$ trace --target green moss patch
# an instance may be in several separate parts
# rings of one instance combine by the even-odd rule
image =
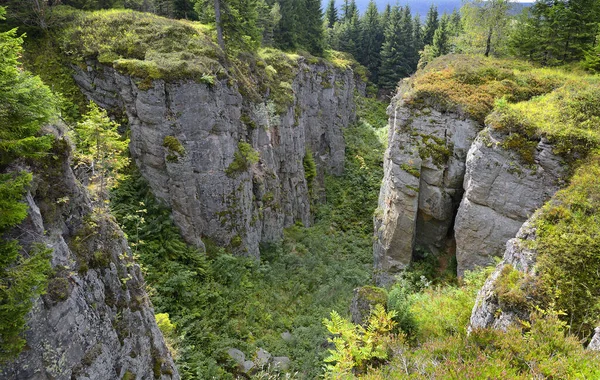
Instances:
[[[225,59],[223,54],[212,40],[210,28],[199,23],[179,20],[171,20],[148,13],[137,12],[129,10],[105,10],[93,12],[76,11],[68,7],[55,7],[52,15],[57,21],[54,25],[62,25],[58,35],[62,51],[77,62],[83,62],[87,59],[96,59],[101,63],[109,65],[124,73],[141,78],[175,80],[173,79],[191,78],[200,82],[207,78],[226,74],[221,64]]]

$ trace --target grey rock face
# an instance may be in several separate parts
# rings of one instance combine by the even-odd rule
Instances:
[[[140,89],[135,80],[112,69],[91,62],[87,71],[76,68],[75,80],[86,95],[104,108],[125,109],[131,128],[131,154],[156,196],[171,207],[174,219],[187,241],[201,247],[203,237],[209,237],[221,245],[229,245],[239,253],[257,256],[259,243],[281,238],[283,228],[299,221],[306,225],[311,223],[309,192],[305,177],[303,160],[308,151],[312,152],[320,179],[325,172],[339,175],[343,171],[345,147],[342,130],[355,119],[354,102],[355,80],[351,70],[339,70],[322,64],[310,65],[300,62],[298,73],[292,84],[293,104],[281,115],[276,115],[274,104],[245,99],[236,88],[217,81],[213,86],[187,81],[168,83],[157,79],[148,90]],[[260,156],[258,163],[247,165],[236,171],[230,170],[240,141],[249,143]],[[176,153],[164,145],[166,136],[174,137],[185,153]]]
[[[510,265],[515,269],[527,274],[534,275],[534,266],[537,255],[536,251],[528,247],[532,246],[526,242],[535,240],[536,234],[535,228],[532,225],[535,215],[527,222],[523,224],[515,238],[511,239],[507,242],[503,260],[497,266],[494,271],[488,278],[478,293],[474,307],[471,316],[468,332],[480,328],[492,328],[505,330],[520,319],[528,319],[528,311],[500,304],[498,297],[495,291],[497,281],[506,265]]]
[[[587,347],[588,350],[596,351],[600,351],[600,327],[596,327],[594,332],[595,332],[590,342]]]
[[[59,380],[78,379],[120,379],[127,375],[132,379],[179,379],[178,373],[155,320],[154,313],[144,288],[144,283],[139,266],[134,262],[122,232],[108,214],[93,212],[86,192],[78,184],[68,164],[67,152],[61,152],[60,159],[50,159],[50,167],[33,168],[34,175],[33,188],[27,199],[30,214],[19,228],[19,241],[26,249],[36,242],[53,249],[52,258],[53,275],[49,278],[48,293],[38,299],[28,316],[26,335],[27,346],[17,359],[0,369],[0,377],[4,379],[55,379]]]
[[[375,258],[376,278],[380,285],[391,281],[393,274],[402,270],[411,262],[414,249],[419,248],[436,253],[444,250],[448,241],[454,217],[454,212],[461,199],[466,156],[467,152],[479,129],[476,123],[453,113],[442,113],[430,108],[419,110],[406,107],[402,99],[405,90],[401,89],[388,108],[390,130],[389,135],[389,144],[384,157],[384,176],[379,197],[378,209],[374,218],[375,230],[374,254]]]
[[[543,140],[539,141],[534,157],[534,163],[525,164],[516,153],[502,147],[503,139],[508,136],[493,132],[489,127],[480,133],[468,152],[464,182],[465,193],[456,216],[455,230],[458,270],[459,275],[477,266],[489,265],[494,258],[502,255],[507,241],[515,236],[522,224],[558,190],[564,170],[560,164],[560,158],[552,154],[552,146]]]

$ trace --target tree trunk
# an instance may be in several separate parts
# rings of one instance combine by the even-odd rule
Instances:
[[[217,39],[219,47],[224,51],[225,50],[225,46],[223,38],[223,33],[221,21],[220,2],[220,0],[214,0],[215,19],[216,25],[217,35]]]
[[[488,33],[486,44],[486,49],[484,55],[486,57],[488,57],[491,50],[491,43],[492,33],[492,29],[490,29]]]

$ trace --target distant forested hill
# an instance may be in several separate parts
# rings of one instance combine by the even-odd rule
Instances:
[[[398,0],[398,3],[394,0],[375,0],[380,10],[381,10],[388,4],[395,5],[397,4],[403,6],[408,4],[410,7],[413,14],[418,14],[423,18],[432,4],[436,4],[440,14],[445,12],[450,13],[455,9],[459,10],[463,2],[460,0]],[[370,0],[356,0],[356,3],[361,14],[365,11]],[[529,3],[515,3],[513,12],[516,14],[520,12],[522,8],[533,4],[533,1]],[[345,0],[336,0],[336,5],[341,8]],[[322,0],[323,10],[327,4],[327,0]]]

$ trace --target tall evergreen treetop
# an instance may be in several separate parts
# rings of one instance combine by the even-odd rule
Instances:
[[[436,6],[432,5],[429,10],[426,17],[423,33],[423,41],[424,45],[431,45],[433,42],[433,37],[435,32],[439,26],[438,11]]]
[[[360,20],[360,47],[357,59],[362,64],[368,69],[371,75],[371,80],[376,83],[377,79],[380,62],[380,54],[384,36],[380,18],[375,1],[371,0],[364,15]]]
[[[325,14],[325,19],[328,28],[332,28],[339,19],[338,18],[338,13],[337,9],[335,5],[335,0],[330,0],[327,7]]]

